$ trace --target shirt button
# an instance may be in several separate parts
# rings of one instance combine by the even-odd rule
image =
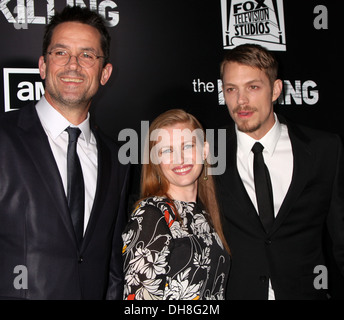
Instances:
[[[270,239],[266,239],[268,240],[265,240],[265,244],[267,245],[271,245],[272,241]]]
[[[79,257],[78,262],[80,265],[83,261],[83,257]]]
[[[262,283],[265,283],[267,281],[267,277],[265,276],[260,276],[259,279]]]

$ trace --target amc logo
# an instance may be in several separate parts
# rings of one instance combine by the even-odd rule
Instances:
[[[4,88],[4,111],[6,112],[14,110],[19,109],[27,104],[31,101],[38,101],[44,93],[44,88],[42,80],[40,77],[38,68],[3,68]]]

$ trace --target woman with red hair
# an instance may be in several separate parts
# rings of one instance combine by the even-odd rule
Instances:
[[[215,189],[212,177],[208,172],[207,158],[209,154],[209,146],[202,126],[194,116],[180,109],[172,109],[157,117],[150,126],[146,163],[142,165],[141,184],[141,198],[132,214],[125,230],[122,235],[124,245],[123,249],[125,282],[123,299],[134,300],[152,299],[175,300],[224,299],[225,286],[230,265],[230,255],[228,246],[223,235],[219,210],[215,194]]]

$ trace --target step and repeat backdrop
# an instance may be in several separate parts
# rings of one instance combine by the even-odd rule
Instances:
[[[316,128],[337,133],[344,139],[343,112],[344,108],[342,83],[344,58],[342,38],[344,5],[343,1],[323,0],[172,0],[0,0],[0,95],[0,112],[11,112],[39,99],[44,93],[44,84],[40,78],[38,70],[38,59],[42,51],[42,39],[45,26],[54,14],[67,5],[87,6],[105,16],[112,39],[110,59],[114,66],[114,71],[110,80],[98,93],[91,108],[91,115],[102,130],[120,144],[124,144],[131,135],[141,142],[150,122],[159,114],[171,108],[182,108],[196,116],[207,129],[219,129],[231,120],[223,99],[219,68],[225,52],[242,43],[254,43],[262,45],[274,52],[280,63],[280,77],[284,84],[284,89],[275,106],[275,110],[295,122]],[[138,185],[138,173],[132,185]],[[139,171],[138,157],[136,153],[136,167]]]
[[[330,0],[231,0],[177,0],[171,1],[147,0],[0,0],[0,68],[2,75],[0,79],[0,112],[9,112],[22,107],[31,101],[37,101],[44,93],[44,85],[38,73],[38,59],[41,54],[42,38],[45,25],[53,15],[67,5],[87,6],[105,16],[112,39],[111,61],[114,65],[114,71],[110,82],[99,91],[92,108],[92,116],[103,130],[117,141],[122,139],[120,132],[129,128],[140,134],[144,131],[143,121],[152,121],[159,113],[172,108],[183,108],[197,116],[206,128],[219,128],[231,120],[223,99],[219,74],[219,65],[226,51],[240,44],[248,42],[263,45],[275,53],[280,63],[280,76],[284,83],[284,89],[274,109],[293,121],[340,134],[344,138],[342,89],[343,51],[341,37],[343,30],[343,2]]]

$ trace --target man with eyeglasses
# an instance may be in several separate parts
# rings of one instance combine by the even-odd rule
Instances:
[[[118,162],[118,149],[113,142],[90,123],[89,111],[92,99],[97,92],[100,85],[105,85],[111,76],[112,66],[109,62],[110,37],[101,16],[87,8],[67,7],[62,12],[56,14],[46,28],[43,41],[43,54],[39,59],[40,76],[45,80],[45,94],[38,103],[0,116],[0,122],[0,222],[0,299],[121,299],[123,284],[121,257],[121,232],[126,222],[128,167]]]

